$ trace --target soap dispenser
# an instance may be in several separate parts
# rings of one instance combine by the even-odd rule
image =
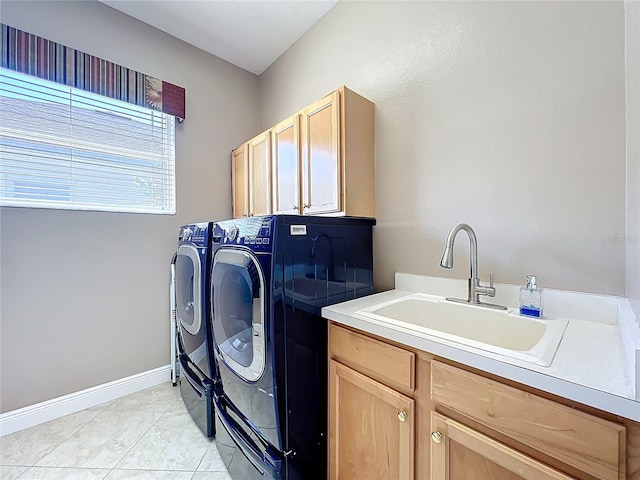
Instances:
[[[535,275],[527,275],[527,287],[520,287],[519,300],[519,311],[521,315],[523,315],[540,318],[542,317],[543,308],[542,289],[537,288],[536,280],[537,280]]]

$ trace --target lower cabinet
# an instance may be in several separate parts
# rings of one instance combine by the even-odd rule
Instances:
[[[640,480],[640,424],[493,376],[364,333],[331,323],[329,329],[329,471],[331,480],[387,479],[402,480],[506,480],[525,479],[558,480]]]
[[[431,413],[431,478],[446,480],[481,479],[504,480],[569,480],[573,478],[525,455],[464,425],[435,412]]]
[[[330,404],[331,458],[330,479],[366,480],[375,479],[413,479],[414,451],[414,427],[415,421],[414,400],[362,374],[331,359],[330,364],[331,393]]]

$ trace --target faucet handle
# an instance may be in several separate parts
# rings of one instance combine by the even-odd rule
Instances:
[[[492,297],[495,296],[494,279],[494,274],[490,274],[490,282],[489,286],[476,285],[475,292],[476,293],[480,295],[484,295]]]

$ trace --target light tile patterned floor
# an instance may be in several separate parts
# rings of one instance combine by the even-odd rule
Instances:
[[[179,388],[167,383],[64,417],[0,438],[0,480],[230,480],[215,444],[204,436],[193,422],[182,401]]]

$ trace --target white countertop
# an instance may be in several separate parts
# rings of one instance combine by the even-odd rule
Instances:
[[[546,291],[548,308],[556,312],[569,309],[567,299],[577,295],[584,310],[579,312],[574,308],[566,330],[550,367],[544,367],[429,335],[401,325],[377,320],[357,313],[361,310],[418,292],[466,297],[466,281],[404,274],[396,274],[396,289],[322,308],[322,316],[328,319],[501,377],[636,421],[640,421],[640,401],[636,400],[636,356],[640,361],[640,336],[634,317],[632,322],[615,322],[602,313],[608,305],[618,311],[624,308],[625,299],[557,291]],[[517,301],[517,286],[496,284],[497,296],[490,302],[511,306]],[[574,318],[580,312],[586,320]],[[624,315],[629,316],[630,308]]]

